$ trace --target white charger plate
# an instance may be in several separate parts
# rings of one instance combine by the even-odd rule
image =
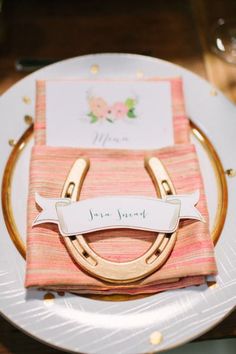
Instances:
[[[6,229],[1,209],[0,266],[0,312],[15,325],[33,337],[58,348],[74,352],[104,354],[109,353],[118,354],[144,353],[169,349],[193,339],[205,332],[219,322],[236,306],[236,220],[235,216],[236,200],[236,179],[227,177],[228,197],[228,207],[224,227],[216,247],[216,256],[219,273],[216,279],[217,285],[211,288],[206,285],[173,291],[169,291],[139,299],[128,301],[111,302],[82,297],[66,293],[63,297],[55,293],[53,300],[44,300],[46,291],[25,290],[24,283],[25,262],[13,244]],[[83,77],[95,79],[103,77],[128,78],[163,76],[182,76],[184,83],[184,89],[187,113],[208,137],[217,151],[224,169],[236,169],[236,162],[233,153],[236,149],[236,108],[224,96],[205,81],[192,73],[180,67],[161,60],[137,55],[123,54],[97,54],[66,60],[49,66],[30,75],[16,84],[3,95],[0,100],[1,123],[0,136],[1,149],[0,162],[1,179],[11,148],[8,143],[9,138],[18,139],[26,128],[23,117],[27,114],[34,115],[35,79],[62,77]],[[11,191],[12,206],[17,227],[24,240],[26,233],[26,205],[28,182],[28,171],[31,142],[26,147],[17,163],[14,173]],[[217,185],[213,169],[208,157],[199,142],[194,138],[200,160],[208,202],[211,226],[213,225],[215,216],[219,207],[217,197]]]

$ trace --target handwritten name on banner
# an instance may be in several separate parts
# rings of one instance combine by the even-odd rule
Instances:
[[[199,192],[188,195],[175,195],[167,196],[166,199],[150,198],[134,196],[116,196],[95,198],[74,202],[67,198],[45,198],[36,193],[35,197],[36,203],[40,206],[42,210],[33,222],[33,226],[45,223],[54,223],[58,225],[60,233],[63,237],[79,234],[84,234],[100,230],[108,229],[127,228],[158,232],[173,233],[178,227],[179,219],[193,219],[203,221],[203,218],[195,206],[199,199]]]

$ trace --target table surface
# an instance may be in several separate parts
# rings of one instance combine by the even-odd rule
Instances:
[[[62,59],[86,54],[102,52],[116,52],[144,54],[174,62],[194,72],[210,81],[215,86],[222,90],[230,100],[236,102],[236,66],[226,63],[210,52],[210,39],[211,29],[215,22],[220,18],[232,19],[232,14],[236,14],[236,0],[177,0],[173,1],[157,0],[150,0],[146,2],[142,0],[131,1],[123,0],[89,0],[85,1],[71,0],[42,0],[37,2],[28,0],[5,0],[0,15],[0,94],[27,74],[15,71],[15,61],[20,58],[36,58],[43,59],[48,58],[57,61]],[[36,353],[64,353],[40,343],[24,334],[10,324],[4,319],[0,317],[0,354]],[[231,315],[215,328],[198,339],[199,340],[236,337],[236,310]]]

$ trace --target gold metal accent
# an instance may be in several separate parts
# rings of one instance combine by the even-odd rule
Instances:
[[[9,139],[8,142],[9,145],[13,147],[16,145],[17,141],[14,139]]]
[[[211,236],[215,246],[221,234],[221,232],[224,226],[225,220],[227,214],[228,200],[228,193],[227,182],[225,176],[225,172],[219,157],[214,147],[204,132],[191,121],[190,120],[190,125],[192,130],[192,134],[198,139],[206,152],[209,158],[213,168],[215,174],[217,186],[218,202],[217,201],[218,206],[213,225],[211,232]]]
[[[140,294],[136,295],[124,294],[113,294],[109,295],[105,294],[104,295],[100,294],[81,294],[79,295],[87,298],[88,297],[91,299],[103,301],[111,301],[116,302],[127,301],[131,301],[139,299],[143,299],[143,298],[148,296],[151,294]]]
[[[90,67],[90,72],[93,74],[97,74],[100,70],[100,68],[98,64],[95,64]]]
[[[143,71],[139,70],[136,72],[136,76],[139,80],[140,79],[144,77],[144,75]]]
[[[149,338],[150,339],[150,343],[153,345],[157,345],[161,343],[163,339],[163,335],[160,333],[162,332],[156,331],[152,333]]]
[[[230,177],[235,177],[236,175],[236,170],[231,168],[229,170],[228,168],[225,172],[227,176],[228,175]]]
[[[77,195],[79,195],[82,187],[82,184],[87,173],[89,168],[89,160],[84,158],[83,158],[76,160],[66,181],[64,185],[62,193],[63,197],[71,198],[72,200],[76,200]]]
[[[23,95],[22,100],[25,104],[30,104],[31,102],[31,98],[28,96],[24,96]]]
[[[26,247],[19,233],[15,220],[12,207],[11,196],[11,188],[14,172],[18,158],[20,157],[22,151],[26,145],[33,134],[33,125],[31,125],[25,132],[13,148],[11,153],[9,157],[4,171],[2,183],[2,193],[1,197],[2,201],[2,209],[5,222],[8,231],[11,238],[17,249],[24,258],[26,257]]]
[[[31,125],[33,123],[33,119],[32,116],[29,115],[25,115],[24,118],[25,123],[29,125]]]
[[[30,139],[33,135],[33,125],[31,125],[25,132],[13,148],[6,164],[3,176],[2,185],[2,195],[1,195],[4,220],[10,236],[17,249],[25,259],[26,253],[26,247],[17,228],[14,215],[13,213],[11,197],[11,186],[14,174],[16,164],[21,155],[22,151]],[[225,172],[218,155],[213,146],[207,137],[194,123],[190,121],[192,133],[204,148],[212,164],[217,182],[218,202],[219,207],[214,221],[213,228],[211,231],[211,236],[215,245],[220,235],[223,228],[227,212],[228,198],[227,184],[226,179]]]
[[[83,235],[77,235],[73,237],[67,237],[63,238],[65,244],[70,254],[73,258],[82,268],[93,276],[112,283],[130,283],[147,276],[162,266],[169,256],[175,244],[177,236],[177,232],[169,234],[158,233],[154,242],[145,254],[131,261],[122,263],[114,262],[105,259],[100,256],[91,249]],[[89,160],[80,158],[73,164],[62,191],[61,197],[69,196],[72,201],[76,201],[79,197],[80,192],[84,179],[89,168]],[[158,196],[164,199],[167,193],[163,186],[165,184],[169,194],[175,194],[175,189],[162,163],[155,157],[145,158],[144,164],[154,183]]]
[[[51,307],[54,303],[55,296],[51,293],[49,292],[45,294],[43,300],[44,298],[44,304],[49,307],[50,305]]]
[[[216,281],[207,281],[207,285],[209,288],[214,289],[219,288],[219,286]]]

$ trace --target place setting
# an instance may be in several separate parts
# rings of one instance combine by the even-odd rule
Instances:
[[[173,348],[199,337],[225,318],[235,308],[236,269],[235,212],[236,191],[235,186],[236,167],[233,152],[236,144],[234,134],[235,106],[206,81],[186,69],[163,60],[135,54],[111,54],[107,53],[81,56],[54,63],[29,75],[17,83],[1,96],[0,107],[4,120],[4,128],[1,132],[1,221],[2,225],[0,243],[2,254],[0,261],[0,284],[1,288],[0,311],[9,321],[34,338],[58,349],[76,353],[134,353],[138,347],[139,353],[159,352]]]

